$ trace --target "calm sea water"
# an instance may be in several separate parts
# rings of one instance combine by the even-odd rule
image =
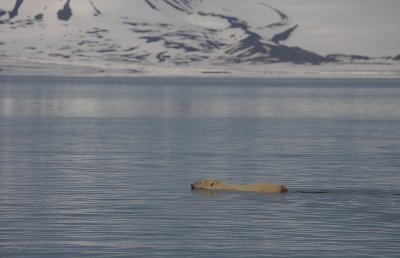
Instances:
[[[0,257],[8,257],[211,257],[400,257],[400,80],[322,79],[67,79],[17,78],[8,77],[0,79]],[[287,194],[270,194],[191,191],[190,184],[202,178],[213,178],[238,183],[268,181],[284,183],[290,190]]]

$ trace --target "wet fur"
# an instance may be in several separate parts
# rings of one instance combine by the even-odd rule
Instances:
[[[211,179],[205,179],[191,185],[192,189],[196,189],[219,190],[231,190],[249,192],[253,192],[276,193],[281,193],[289,191],[285,186],[281,184],[269,183],[263,183],[247,184],[243,185],[239,184],[231,184]]]

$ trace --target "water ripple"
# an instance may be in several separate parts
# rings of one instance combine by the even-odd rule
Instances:
[[[189,79],[171,79],[166,85],[152,84],[151,80],[125,81],[110,85],[94,80],[81,85],[67,80],[62,83],[1,82],[0,88],[0,252],[2,257],[14,258],[37,257],[320,257],[398,257],[400,253],[400,192],[399,188],[400,146],[400,89],[397,81],[351,80],[325,81],[232,80],[192,84]],[[283,182],[290,191],[284,194],[266,194],[225,191],[191,191],[190,184],[202,178],[212,178],[241,183],[260,181]],[[376,82],[380,87],[371,87]]]

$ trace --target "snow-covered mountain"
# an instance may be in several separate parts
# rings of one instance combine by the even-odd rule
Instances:
[[[284,62],[301,64],[390,62],[400,58],[395,54],[377,59],[368,56],[336,54],[322,55],[295,45],[286,44],[295,35],[302,24],[290,17],[285,11],[271,4],[269,0],[94,0],[2,0],[0,4],[0,57],[4,63],[8,60],[21,60],[40,63],[89,64],[110,62],[125,65],[168,67],[239,65],[261,65]]]

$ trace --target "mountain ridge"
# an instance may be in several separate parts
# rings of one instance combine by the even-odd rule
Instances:
[[[58,1],[44,0],[39,1],[29,0],[6,0],[5,4],[0,4],[0,33],[5,36],[0,41],[0,58],[21,58],[33,60],[65,61],[89,63],[107,61],[143,65],[185,66],[194,64],[220,66],[230,64],[264,65],[285,62],[300,64],[349,63],[385,63],[398,60],[398,56],[376,58],[372,57],[361,58],[356,55],[333,54],[322,55],[298,46],[288,46],[284,42],[291,37],[302,24],[295,23],[284,11],[269,4],[268,0],[249,1],[245,6],[240,0],[219,1],[205,0],[152,0],[134,1],[120,0],[116,6],[105,0],[62,0]]]

